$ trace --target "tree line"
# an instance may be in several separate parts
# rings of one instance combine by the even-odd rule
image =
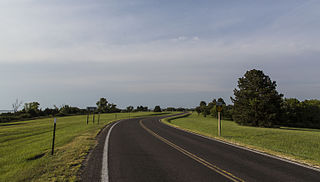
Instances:
[[[233,105],[226,105],[223,99],[219,97],[218,102],[223,102],[223,109],[222,114],[224,118],[232,120],[241,125],[263,127],[277,127],[282,126],[316,128],[320,128],[320,101],[315,99],[311,100],[300,101],[295,98],[283,98],[283,94],[278,93],[276,89],[276,82],[271,80],[269,76],[265,75],[262,70],[254,70],[247,71],[244,76],[238,79],[238,88],[234,89],[234,97],[230,97]],[[213,101],[206,104],[206,101],[201,101],[198,107],[194,108],[196,112],[205,116],[210,115],[215,117],[217,116],[216,105],[217,100],[213,99]]]
[[[218,98],[218,100],[214,99],[210,102],[208,104],[204,101],[201,101],[198,107],[195,108],[195,110],[198,114],[198,115],[202,114],[204,117],[208,116],[217,117],[218,115],[217,109],[216,108],[217,102],[219,102],[223,104],[222,107],[223,107],[222,114],[225,119],[233,120],[232,119],[232,117],[233,105],[226,105],[225,101],[221,98]]]
[[[12,105],[13,112],[4,113],[0,114],[0,123],[15,121],[25,120],[39,118],[58,116],[65,116],[78,115],[87,114],[89,110],[75,107],[68,105],[63,105],[60,107],[54,106],[53,108],[49,108],[41,109],[39,102],[30,102],[24,104],[21,110],[18,109],[23,105],[21,101],[16,100]],[[184,111],[188,109],[182,108],[178,108],[170,107],[163,109],[159,106],[155,106],[155,109],[150,109],[146,106],[141,105],[136,107],[129,106],[124,109],[119,109],[116,104],[108,102],[107,98],[100,98],[96,103],[96,108],[95,113],[109,113],[132,112],[146,112],[151,111],[155,112],[170,111]]]
[[[88,111],[85,109],[81,109],[77,107],[73,107],[68,105],[64,105],[59,108],[56,105],[52,108],[39,109],[41,103],[37,102],[31,102],[29,103],[25,103],[22,109],[18,111],[18,109],[14,110],[13,111],[13,112],[4,113],[0,114],[0,122],[5,123],[3,122],[7,122],[25,120],[37,118],[41,118],[55,116],[64,116],[77,115],[84,114]]]
[[[281,108],[281,117],[280,121],[281,121],[280,125],[288,126],[293,127],[297,127],[316,128],[320,128],[320,100],[316,100],[316,99],[311,100],[299,101],[298,99],[294,98],[286,98],[285,100],[284,98]]]

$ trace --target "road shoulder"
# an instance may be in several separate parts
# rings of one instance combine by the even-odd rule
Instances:
[[[100,181],[100,177],[102,165],[101,159],[103,158],[103,154],[104,146],[107,134],[110,128],[116,121],[113,121],[105,126],[97,135],[96,138],[96,144],[88,153],[83,163],[78,176],[80,179],[80,181],[87,182],[96,181]]]

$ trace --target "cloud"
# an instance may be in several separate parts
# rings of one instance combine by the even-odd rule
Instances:
[[[191,39],[195,41],[201,40],[199,38],[199,37],[196,36]]]
[[[180,41],[184,41],[187,40],[187,37],[183,36],[181,36],[176,39],[176,40]]]
[[[147,6],[150,10],[142,6],[144,2],[120,3],[104,3],[97,1],[88,4],[88,0],[75,3],[68,1],[64,3],[45,1],[40,3],[36,1],[25,1],[21,4],[14,1],[10,3],[3,3],[2,17],[7,17],[11,14],[11,18],[2,18],[3,23],[1,27],[3,31],[0,35],[0,62],[75,62],[89,61],[98,62],[171,61],[177,61],[185,59],[205,59],[209,57],[223,61],[232,61],[232,59],[244,59],[248,56],[253,55],[260,56],[286,54],[298,54],[304,51],[318,51],[319,41],[313,41],[318,38],[316,31],[309,35],[304,33],[319,29],[319,23],[312,21],[308,25],[313,24],[312,28],[298,28],[305,27],[306,21],[312,17],[319,17],[316,11],[316,3],[308,3],[303,6],[277,16],[272,14],[272,20],[266,21],[266,25],[260,26],[255,19],[248,18],[252,9],[243,6],[229,6],[235,13],[224,17],[221,10],[214,11],[204,17],[204,12],[208,13],[212,6],[206,5],[207,9],[195,9],[193,16],[188,15],[185,19],[168,21],[163,25],[159,25],[158,21],[181,16],[170,10],[169,16],[162,13],[158,16],[148,13],[154,9],[151,3]],[[246,29],[250,34],[245,34],[241,31],[241,27],[246,27],[249,21],[253,26],[256,22],[258,28]],[[183,29],[184,25],[192,26],[192,29]],[[269,12],[271,8],[264,8],[262,12]],[[142,11],[133,11],[134,8],[140,8]],[[247,13],[239,14],[247,8]],[[172,32],[176,38],[170,39]],[[165,10],[169,11],[167,7],[159,7]],[[303,33],[297,34],[298,29]],[[171,5],[177,9],[176,4]],[[296,19],[302,20],[297,23]],[[209,35],[206,30],[210,30]],[[158,30],[160,26],[162,31]],[[217,5],[224,6],[218,3]]]
[[[94,62],[147,62],[154,62],[183,61],[204,60],[210,58],[212,62],[219,61],[233,62],[245,59],[250,56],[261,57],[267,56],[296,55],[302,54],[305,52],[319,52],[320,46],[318,41],[312,42],[297,38],[288,39],[276,37],[269,37],[250,40],[239,40],[236,42],[227,43],[223,41],[208,41],[200,40],[196,37],[192,38],[198,40],[195,42],[190,39],[183,37],[173,44],[168,40],[125,45],[109,45],[93,43],[85,43],[78,45],[68,47],[54,48],[30,47],[23,49],[12,50],[4,48],[0,50],[1,54],[0,63],[7,62],[63,62],[67,61],[74,62],[81,62],[85,61]]]

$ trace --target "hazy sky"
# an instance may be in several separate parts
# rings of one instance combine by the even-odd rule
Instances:
[[[122,108],[129,105],[145,105],[151,107],[159,104],[163,107],[170,106],[194,107],[202,100],[209,101],[213,98],[223,97],[229,103],[238,79],[249,69],[261,69],[278,84],[278,91],[288,97],[295,97],[299,99],[319,99],[320,87],[320,0],[267,0],[263,1],[251,0],[200,0],[196,1],[180,0],[70,0],[0,0],[0,109],[11,109],[11,105],[17,98],[25,102],[37,101],[44,107],[60,106],[66,104],[81,107],[92,105],[102,96]]]

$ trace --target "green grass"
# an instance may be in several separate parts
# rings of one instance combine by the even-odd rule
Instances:
[[[97,114],[95,124],[92,123],[92,116],[90,119],[90,123],[86,125],[86,115],[77,116],[61,117],[57,118],[57,123],[55,149],[55,154],[52,156],[50,155],[52,142],[53,118],[39,119],[35,120],[7,123],[0,123],[0,181],[76,181],[78,171],[90,148],[94,147],[96,143],[95,137],[100,130],[107,124],[115,120],[115,114],[101,114],[100,119],[100,125],[97,124]],[[158,114],[151,112],[140,112],[136,113],[131,113],[130,117],[153,116]],[[129,113],[117,113],[117,119],[129,118]]]
[[[234,122],[225,120],[222,121],[222,137],[217,137],[217,118],[199,116],[195,113],[183,118],[164,119],[164,122],[178,127],[184,129],[208,136],[216,138],[250,148],[256,149],[267,153],[283,157],[311,165],[316,166],[320,166],[320,129],[315,129],[293,128],[288,127],[278,128],[263,128],[240,126]]]

